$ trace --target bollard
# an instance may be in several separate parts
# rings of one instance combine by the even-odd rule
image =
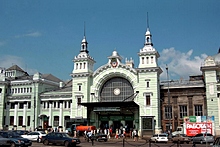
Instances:
[[[181,146],[180,145],[180,140],[178,139],[177,143],[177,147]]]
[[[151,138],[149,141],[149,147],[151,147]]]
[[[123,147],[124,147],[125,143],[124,137],[123,139]]]
[[[94,140],[95,139],[91,138],[92,146],[94,145]]]

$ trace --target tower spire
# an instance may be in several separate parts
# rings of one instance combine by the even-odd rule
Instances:
[[[87,43],[85,32],[86,32],[85,29],[85,21],[84,24],[84,35],[83,39],[81,43],[81,48],[80,52],[84,52],[88,53],[89,51],[87,49],[88,45],[87,47],[88,43],[88,41]]]
[[[148,15],[148,11],[147,13],[147,29],[149,29],[149,22]]]
[[[147,13],[147,30],[145,34],[145,45],[148,45],[153,46],[152,40],[151,36],[152,38],[151,32],[150,34],[149,22],[148,15],[148,11]]]
[[[84,38],[85,36],[85,20],[84,22]]]

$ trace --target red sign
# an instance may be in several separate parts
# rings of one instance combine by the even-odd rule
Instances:
[[[207,133],[205,132],[210,133],[212,134],[212,123],[210,122],[199,122],[193,123],[187,122],[186,125],[186,135],[189,136],[194,136],[199,133]]]

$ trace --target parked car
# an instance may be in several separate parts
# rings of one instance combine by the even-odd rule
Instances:
[[[2,137],[10,139],[13,143],[14,146],[22,146],[27,147],[32,145],[32,141],[28,140],[30,139],[23,138],[18,134],[12,131],[0,131],[0,134]]]
[[[56,132],[51,132],[53,133],[49,133],[45,136],[42,136],[42,141],[44,145],[47,145],[51,143],[53,144],[60,145],[64,145],[65,147],[76,146],[76,144],[80,144],[81,143],[80,139],[71,137],[66,133]]]
[[[190,143],[192,139],[186,135],[184,134],[176,134],[175,137],[172,138],[172,142],[177,143],[178,142],[182,144],[182,143],[186,143],[189,144]]]
[[[14,146],[14,144],[10,139],[6,138],[5,138],[0,135],[0,146],[11,146],[9,147]]]
[[[209,144],[214,142],[214,136],[212,134],[208,133],[200,133],[198,134],[192,138],[193,145],[194,144],[200,144],[209,143]]]
[[[46,133],[43,131],[33,131],[35,132],[31,132],[25,135],[21,135],[21,137],[26,138],[32,141],[41,142],[42,140],[42,136],[46,136]]]
[[[168,139],[167,134],[155,134],[151,137],[151,141],[154,142],[162,142],[167,143],[168,141]]]
[[[18,133],[16,134],[23,135],[29,133],[29,131],[25,130],[13,130],[13,132]]]
[[[94,139],[97,141],[105,141],[105,143],[108,139],[107,135],[103,133],[98,133],[94,135]]]

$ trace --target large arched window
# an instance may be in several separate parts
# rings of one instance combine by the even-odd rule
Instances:
[[[103,84],[100,94],[100,100],[103,102],[116,102],[131,101],[133,100],[134,92],[133,88],[129,81],[127,79],[119,77],[115,77],[115,78],[110,79]]]

